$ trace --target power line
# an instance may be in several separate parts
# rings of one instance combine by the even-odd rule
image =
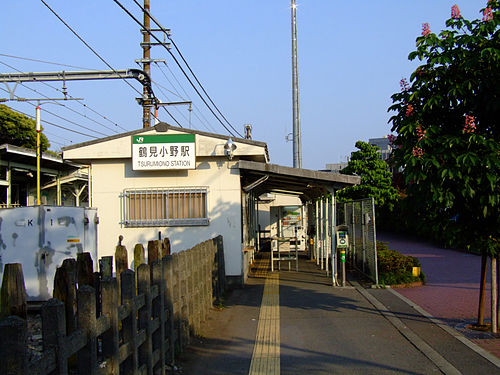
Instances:
[[[93,122],[102,126],[110,131],[117,132],[116,130],[110,128],[98,121],[67,106],[63,104],[60,104],[69,110],[74,112],[87,119]],[[85,104],[80,100],[76,99],[78,103],[109,122],[125,131],[127,130],[118,124],[112,121],[105,116],[101,114]],[[72,99],[75,99],[75,98],[59,89],[43,81],[38,81],[41,83],[63,94],[68,96]],[[22,72],[22,71],[4,62],[0,61],[0,63],[18,72]],[[42,95],[43,94],[34,89],[29,88],[29,87],[22,84],[26,88]],[[33,59],[29,59],[27,60],[40,61]],[[10,56],[9,54],[5,56]],[[63,64],[65,66],[69,66],[64,64]],[[0,54],[1,55],[5,54]]]
[[[66,142],[72,143],[73,141],[70,139],[63,137],[58,134],[53,133],[48,131],[44,131],[45,134],[50,136],[51,138],[51,143],[52,141],[52,137],[58,138]],[[63,145],[65,144],[63,143],[59,143]]]
[[[216,131],[195,103],[193,103],[193,107],[195,111],[193,113],[196,118],[208,129],[215,133]],[[170,68],[166,62],[164,62],[165,65],[168,70],[186,96],[189,96],[185,89],[184,88]],[[177,90],[175,86],[168,78],[163,70],[160,65],[156,64],[162,73],[172,86],[177,93],[179,97],[185,100],[180,94]],[[203,119],[203,120],[196,114],[196,110],[199,114]]]
[[[97,139],[98,137],[93,136],[85,133],[79,132],[75,130],[67,128],[51,122],[42,119],[41,122],[63,129],[67,131],[75,133],[81,135],[91,138]],[[16,112],[25,116],[29,118],[34,119],[34,116],[29,115],[21,111],[8,107],[11,109]],[[33,103],[28,103],[31,104]]]
[[[158,87],[160,91],[166,99],[170,101],[169,97],[165,93],[160,85],[156,82],[152,81],[152,83],[155,83]],[[186,117],[183,115],[177,107],[174,107],[179,113],[182,117],[183,116],[186,121],[187,121]],[[171,117],[173,118],[173,117],[170,113],[165,107],[166,106],[162,106]],[[181,126],[178,121],[174,118],[174,121]]]
[[[89,49],[105,64],[112,70],[117,74],[118,74],[114,68],[103,58],[77,33],[47,4],[44,0],[41,0],[42,3],[61,21],[79,40]],[[123,81],[128,85],[142,97],[142,93],[138,90],[126,80],[122,77]]]
[[[203,91],[217,111],[231,128],[242,138],[244,138],[232,125],[226,118],[219,109],[213,101],[210,96],[206,91],[205,89],[194,73],[189,65],[178,48],[171,36],[167,36],[168,38],[172,43],[182,59],[189,70]]]
[[[5,54],[0,53],[0,57],[1,56],[18,59],[29,61],[37,62],[54,65],[61,66],[69,67],[78,69],[89,70],[97,70],[95,69],[87,68],[65,64],[53,62],[37,59],[30,58],[17,56]]]
[[[79,112],[70,107],[66,106],[65,104],[59,103],[58,104],[75,113],[102,126],[108,130],[112,131],[116,133],[117,133],[117,131],[108,127],[105,125]],[[48,99],[49,97],[35,89],[29,87],[22,83],[20,84],[27,89],[36,93]],[[17,70],[15,71],[21,72],[20,70],[15,68],[10,65],[0,61],[0,63],[7,66],[12,69]],[[43,83],[59,92],[61,92],[60,90],[50,85],[45,82],[41,81],[41,83]]]
[[[70,123],[74,125],[90,131],[104,136],[108,136],[108,135],[89,128],[67,119],[50,111],[44,108],[44,112],[49,114],[62,120]],[[27,103],[32,106],[36,107],[37,105],[34,104],[29,101],[24,101]],[[18,95],[13,95],[18,99],[22,99]],[[8,93],[8,91],[2,88],[2,90]],[[98,138],[99,137],[95,137],[91,136],[94,138]],[[89,136],[86,134],[85,134],[85,135]]]
[[[231,130],[223,123],[213,110],[208,104],[194,84],[180,64],[176,57],[173,54],[166,46],[162,46],[167,50],[174,60],[188,81],[201,99],[214,116],[219,122],[231,135],[235,136]],[[112,0],[124,11],[144,30],[158,42],[162,43],[160,39],[159,39],[149,30],[147,30],[143,24],[126,8],[117,0]],[[165,30],[161,25],[157,25],[164,30]],[[158,24],[152,16],[153,21]],[[143,8],[138,4],[141,9]]]
[[[201,83],[196,76],[173,40],[170,35],[166,30],[150,13],[150,12],[140,5],[137,0],[134,0],[135,4],[145,13],[151,18],[162,31],[166,33],[167,37],[173,44],[180,56],[192,75],[207,97],[212,104],[218,112],[230,127],[242,138],[243,137],[232,125],[226,118],[215,104],[208,93],[206,91]],[[172,56],[179,67],[195,90],[201,98],[201,96],[198,91],[194,86],[192,82],[189,78],[172,53],[170,49],[166,47],[162,44]],[[229,132],[234,136],[222,123],[212,110],[209,108],[214,115]],[[149,30],[147,30],[149,34],[158,40]],[[202,99],[208,107],[209,107],[207,103]]]
[[[157,61],[154,61],[155,64],[165,78],[171,85],[175,89],[174,85],[172,83],[165,73],[161,68]],[[174,95],[183,100],[187,100],[181,96],[177,91],[177,89],[176,92],[174,92],[164,87],[162,88],[166,90],[169,92],[173,95]],[[156,84],[159,86],[160,86],[157,82]]]

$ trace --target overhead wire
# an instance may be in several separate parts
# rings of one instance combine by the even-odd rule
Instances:
[[[165,93],[160,85],[154,81],[151,82],[154,83],[158,86],[158,87],[163,96],[164,96],[168,99],[166,100],[170,100],[168,96]],[[167,107],[163,106],[162,107],[171,117],[181,128],[182,126],[166,108]],[[180,112],[178,108],[175,107],[175,108],[183,118],[187,121],[189,120]]]
[[[213,110],[208,104],[204,97],[201,94],[187,74],[173,53],[165,46],[161,40],[156,37],[150,30],[147,30],[145,26],[124,6],[117,0],[112,0],[125,12],[144,30],[167,50],[176,63],[179,68],[200,98],[204,103],[210,111],[223,127],[233,136],[236,135],[224,124]],[[136,2],[136,4],[144,11],[142,12],[147,12],[156,24],[165,31],[166,31],[162,26],[158,24],[155,20],[141,5]],[[236,131],[237,134],[241,135]]]
[[[105,136],[109,136],[107,134],[101,133],[92,129],[86,127],[80,124],[78,124],[74,122],[56,114],[44,108],[44,112],[49,114],[62,120],[68,122],[86,130]],[[99,138],[97,137],[75,131],[75,133],[92,137],[93,138]],[[22,101],[34,107],[38,106],[34,104],[29,101]],[[9,93],[9,91],[2,88],[0,88],[1,89],[6,92]],[[13,95],[18,99],[23,99],[18,96]],[[67,131],[69,129],[63,128]]]
[[[51,85],[46,82],[42,81],[36,81],[43,84],[67,96],[81,105],[87,109],[98,115],[109,122],[125,131],[128,130],[114,122],[90,107],[79,99],[75,99],[74,97]],[[62,105],[67,109],[93,122],[102,126],[110,131],[117,132],[115,129],[112,129],[100,122],[65,105]],[[11,65],[4,62],[0,61],[0,63],[18,72],[23,72],[16,68]],[[22,84],[22,86],[27,88],[42,95],[43,94],[34,89],[32,89]],[[23,59],[48,63],[45,61],[33,59],[25,58]],[[14,57],[10,55],[0,54],[3,56]],[[60,65],[73,67],[73,66],[62,64]]]
[[[44,0],[39,0],[66,26],[88,49],[89,49],[107,66],[115,73],[119,75],[120,77],[120,74],[102,57],[75,31],[48,5]],[[142,96],[142,92],[139,91],[122,76],[121,75],[122,80],[135,91],[138,93]]]
[[[201,83],[198,79],[196,75],[193,71],[174,41],[171,36],[163,26],[151,15],[150,11],[146,9],[136,0],[133,2],[145,13],[146,13],[161,30],[166,33],[167,37],[172,43],[179,54],[181,58],[192,75],[200,87],[211,103],[217,111],[231,128],[242,138],[243,137],[232,125],[222,113],[214,102]],[[194,89],[194,86],[191,81],[187,76],[185,72],[175,58],[169,48],[167,49],[174,59],[179,67],[193,87]],[[158,40],[150,31],[147,32]]]
[[[208,120],[206,118],[203,113],[194,102],[192,105],[195,111],[193,113],[196,118],[202,123],[204,122],[206,125],[205,127],[209,128],[211,131],[216,132],[216,131],[212,126]],[[185,89],[184,88],[166,62],[164,62],[164,64],[172,76],[175,80],[186,96],[189,96]],[[180,97],[182,98],[182,97],[178,91],[175,86],[168,78],[163,70],[160,65],[156,64],[162,73],[169,82]],[[196,114],[196,110],[199,114],[203,119],[203,120]]]
[[[41,122],[44,123],[48,124],[67,131],[81,135],[91,138],[97,139],[98,137],[77,131],[73,129],[70,129],[60,125],[51,122],[41,118]],[[31,115],[25,113],[17,109],[12,109],[14,108],[8,107],[12,110],[29,118],[34,119],[35,119],[35,117]],[[8,91],[1,88],[0,89],[1,89],[5,91]],[[31,105],[32,103],[27,102]]]
[[[37,62],[54,65],[61,66],[69,67],[78,69],[91,70],[97,70],[95,69],[87,68],[65,64],[37,59],[30,58],[17,56],[6,54],[0,53],[0,57],[1,56],[18,59],[29,61]]]
[[[115,129],[112,129],[105,125],[81,113],[66,105],[62,103],[58,102],[58,104],[64,107],[72,112],[102,126],[108,130],[113,132],[118,133]],[[23,87],[40,95],[45,97],[46,99],[50,98],[48,96],[35,89],[29,87],[22,83],[20,83]],[[10,68],[19,72],[21,72],[22,71],[12,66],[1,61],[0,62],[0,63]],[[47,82],[40,81],[40,83],[43,83],[59,92],[61,92],[60,90],[46,83]],[[72,98],[69,94],[68,97]]]
[[[172,43],[190,72],[209,100],[217,111],[231,128],[242,138],[244,137],[237,131],[221,112],[203,86],[187,62],[177,46],[175,42],[165,28],[152,16],[150,12],[143,7],[137,0],[134,0],[135,3],[143,12],[148,14],[148,15],[162,31],[166,33],[167,37]],[[173,58],[176,63],[197,93],[203,101],[212,112],[219,122],[234,136],[234,134],[225,127],[220,120],[211,109],[199,93],[192,82],[187,75],[169,48],[167,48],[162,44],[167,50]],[[148,33],[152,36],[158,41],[160,41],[151,33],[148,29]]]
[[[231,128],[243,139],[243,135],[240,134],[227,119],[222,113],[213,101],[212,99],[194,73],[191,68],[178,48],[175,42],[171,37],[172,36],[167,36],[168,38],[172,43],[187,67],[203,91],[217,111]]]

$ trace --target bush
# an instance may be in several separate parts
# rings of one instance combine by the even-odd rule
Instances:
[[[422,267],[418,259],[414,257],[404,255],[395,250],[389,249],[386,243],[379,241],[377,243],[377,259],[379,278],[379,283],[385,285],[393,285],[406,284],[418,281],[424,281],[424,276],[421,271],[419,277],[414,277],[412,273],[412,267]]]

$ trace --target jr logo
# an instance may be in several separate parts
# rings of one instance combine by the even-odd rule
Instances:
[[[143,137],[138,137],[137,139],[137,143],[143,143],[144,139]]]

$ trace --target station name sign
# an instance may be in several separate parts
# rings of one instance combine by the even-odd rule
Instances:
[[[181,169],[195,169],[195,161],[196,157],[195,152],[195,134],[162,134],[160,135],[140,135],[132,136],[132,164],[133,170],[158,170]]]

